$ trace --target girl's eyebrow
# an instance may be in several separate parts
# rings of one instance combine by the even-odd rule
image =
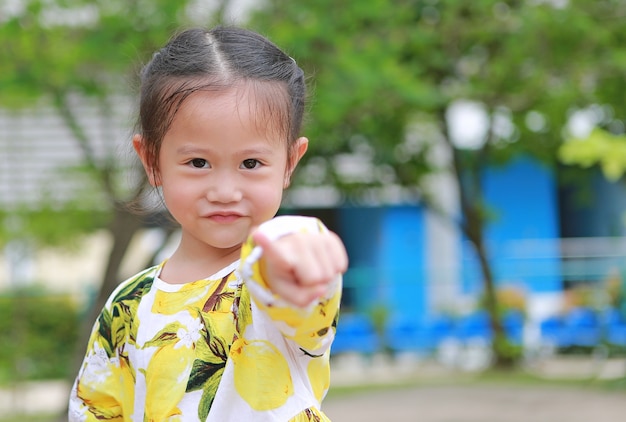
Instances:
[[[192,155],[196,154],[201,155],[206,155],[212,153],[220,153],[219,149],[217,151],[205,148],[203,148],[191,145],[186,145],[179,147],[175,152],[180,155]],[[237,152],[238,155],[246,156],[269,155],[274,154],[274,150],[268,147],[260,146],[259,147],[247,148]]]
[[[260,147],[256,148],[251,148],[245,149],[239,152],[242,155],[252,156],[265,155],[270,155],[274,154],[274,151],[270,148],[263,147]]]
[[[185,145],[178,148],[177,147],[176,153],[180,155],[190,155],[197,154],[201,155],[203,154],[207,154],[211,151],[210,150],[203,148],[198,147],[191,145]]]

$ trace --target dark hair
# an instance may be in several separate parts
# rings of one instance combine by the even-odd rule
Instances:
[[[243,84],[254,91],[257,104],[256,122],[260,125],[267,125],[286,141],[290,161],[293,142],[298,138],[302,124],[305,106],[306,88],[304,74],[295,61],[265,37],[245,29],[233,27],[217,27],[210,30],[198,29],[188,29],[174,36],[162,49],[155,53],[151,60],[142,70],[138,128],[144,139],[150,166],[155,172],[158,168],[158,158],[162,141],[182,103],[193,93],[199,91],[221,91]]]

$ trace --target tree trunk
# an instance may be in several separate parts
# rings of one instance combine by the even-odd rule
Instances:
[[[467,219],[473,227],[468,226],[464,231],[474,246],[481,268],[484,289],[485,307],[489,315],[493,338],[491,346],[494,358],[493,366],[497,369],[510,369],[517,365],[517,355],[509,353],[508,340],[506,337],[502,323],[501,316],[498,310],[498,302],[496,294],[495,284],[491,266],[488,259],[488,254],[484,246],[483,231],[484,221],[480,220],[480,217],[475,216]],[[476,210],[469,210],[465,212],[476,214]]]
[[[86,316],[82,321],[72,362],[72,370],[69,382],[73,382],[73,378],[77,375],[83,360],[93,325],[111,293],[119,283],[119,268],[133,238],[142,226],[141,218],[131,212],[121,203],[114,207],[113,217],[107,231],[112,235],[113,241],[106,267],[97,298],[89,309]],[[59,415],[56,420],[59,422],[67,420],[67,410]]]
[[[486,144],[483,149],[475,153],[476,161],[464,166],[462,152],[453,145],[447,127],[445,109],[439,111],[440,120],[440,127],[444,135],[444,139],[451,153],[451,160],[452,168],[458,187],[459,200],[463,219],[460,223],[461,230],[473,245],[480,264],[482,275],[486,310],[489,314],[493,337],[491,346],[494,358],[493,367],[502,369],[515,367],[519,357],[518,354],[514,353],[506,337],[499,312],[494,279],[487,251],[484,244],[484,228],[486,220],[485,214],[482,209],[483,203],[481,182],[480,178],[482,165],[482,160],[488,152],[488,145]]]
[[[82,323],[79,334],[77,350],[74,357],[73,366],[76,370],[73,375],[77,373],[84,356],[86,345],[89,339],[92,327],[95,321],[110,295],[120,282],[119,275],[119,269],[123,259],[133,238],[142,226],[142,222],[140,218],[128,210],[123,205],[119,205],[114,208],[113,218],[108,228],[108,232],[112,234],[113,240],[109,255],[106,268],[96,300],[94,301]]]

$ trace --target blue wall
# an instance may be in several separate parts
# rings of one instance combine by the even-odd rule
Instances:
[[[423,317],[426,311],[425,247],[425,233],[423,209],[415,206],[386,207],[383,215],[380,257],[379,278],[385,287],[384,298],[388,303],[393,305],[391,309],[392,313],[417,320]]]
[[[347,308],[356,311],[366,312],[377,306],[386,306],[392,314],[398,313],[411,318],[419,318],[424,314],[426,306],[424,268],[424,252],[425,238],[424,233],[423,210],[415,206],[388,207],[350,207],[340,208],[338,221],[350,259],[350,268],[344,278],[344,302]]]
[[[492,265],[496,282],[501,284],[514,283],[522,283],[531,292],[542,292],[557,291],[562,288],[561,265],[558,240],[560,236],[559,229],[557,188],[554,176],[551,171],[532,159],[523,158],[514,161],[505,167],[492,168],[485,171],[483,179],[484,196],[493,218],[487,225],[485,233],[486,246]],[[480,290],[481,274],[474,254],[466,241],[463,248],[465,262],[464,287],[466,291]]]
[[[346,207],[337,209],[339,228],[338,233],[342,238],[349,255],[349,269],[344,278],[344,285],[342,305],[343,310],[367,311],[379,295],[381,287],[377,277],[376,271],[380,264],[379,262],[381,227],[380,223],[384,212],[382,208],[364,207]]]
[[[378,306],[385,306],[393,314],[416,320],[426,317],[430,313],[428,291],[430,281],[427,277],[428,262],[436,262],[438,257],[428,257],[425,210],[416,204],[407,206],[351,207],[311,211],[341,236],[349,253],[350,267],[344,278],[344,291],[343,310],[366,313]],[[523,284],[529,291],[538,293],[562,290],[561,264],[558,240],[560,236],[559,229],[557,188],[552,172],[532,159],[519,159],[502,168],[493,168],[485,171],[483,181],[485,198],[495,218],[489,223],[485,235],[497,284]],[[479,294],[482,290],[482,275],[472,247],[466,240],[458,239],[462,243],[460,272],[458,280],[462,285],[455,291],[467,294]]]
[[[560,192],[560,199],[564,211],[560,215],[562,237],[609,237],[626,235],[626,225],[623,218],[626,213],[626,185],[623,181],[613,182],[608,181],[598,169],[583,170],[586,177],[582,180],[577,181],[575,185],[569,184],[563,187]]]

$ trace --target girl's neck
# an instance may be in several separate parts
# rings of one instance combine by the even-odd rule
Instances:
[[[200,250],[186,247],[182,242],[177,249],[165,264],[161,272],[160,278],[170,284],[183,284],[207,278],[236,261],[240,256],[241,246],[234,247],[229,249],[206,249],[200,248]]]

